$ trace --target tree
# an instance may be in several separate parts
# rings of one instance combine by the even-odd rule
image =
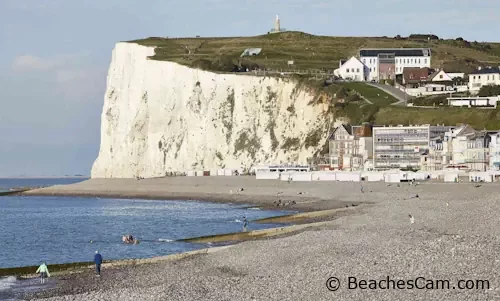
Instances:
[[[478,95],[481,97],[493,96],[497,96],[500,95],[500,85],[487,85],[481,87]]]

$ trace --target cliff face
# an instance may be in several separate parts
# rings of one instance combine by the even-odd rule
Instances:
[[[305,163],[307,158],[323,147],[332,119],[326,112],[329,106],[321,104],[310,105],[317,100],[315,96],[303,89],[299,89],[293,80],[232,74],[218,74],[189,68],[175,63],[149,60],[154,53],[154,48],[128,43],[118,43],[113,51],[112,60],[109,70],[101,124],[101,144],[99,154],[92,169],[91,177],[147,177],[164,176],[167,172],[224,168],[248,168],[257,164],[294,162]]]

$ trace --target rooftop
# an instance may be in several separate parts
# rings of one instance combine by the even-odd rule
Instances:
[[[393,54],[397,57],[404,57],[408,56],[421,57],[426,57],[431,56],[431,48],[381,48],[379,49],[360,49],[359,54],[362,57],[376,57],[382,54]]]
[[[471,74],[499,74],[500,72],[500,68],[496,67],[498,68],[483,68],[470,73]]]

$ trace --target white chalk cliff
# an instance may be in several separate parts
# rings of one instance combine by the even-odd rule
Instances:
[[[220,74],[194,69],[176,63],[147,59],[154,54],[154,48],[131,43],[118,43],[113,52],[107,80],[107,87],[102,114],[100,151],[91,171],[92,178],[119,178],[164,176],[167,172],[185,172],[191,170],[207,170],[221,168],[239,169],[267,163],[306,163],[306,159],[322,148],[326,141],[328,131],[333,121],[331,115],[326,113],[328,106],[322,104],[310,105],[318,98],[289,79],[263,77],[240,74]]]

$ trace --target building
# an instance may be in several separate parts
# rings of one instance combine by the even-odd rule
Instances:
[[[428,77],[428,81],[433,82],[447,82],[451,84],[454,80],[458,79],[462,79],[466,76],[465,75],[464,73],[448,73],[443,70],[438,69]]]
[[[408,68],[404,68],[402,75],[402,84],[408,87],[419,87],[422,82],[426,82],[428,79],[430,73],[430,69],[426,67],[421,68],[419,67],[406,67]]]
[[[369,73],[368,78],[370,80],[394,79],[397,74],[402,74],[404,69],[411,67],[416,68],[421,68],[425,67],[430,68],[431,64],[431,48],[396,48],[394,49],[388,48],[386,49],[361,49],[359,52],[359,58],[368,68]]]
[[[372,126],[366,123],[360,126],[353,126],[345,124],[335,128],[329,139],[329,145],[330,167],[335,170],[363,170],[367,161],[371,158],[373,141],[372,143]]]
[[[406,126],[401,125],[397,126],[373,127],[373,166],[375,170],[384,170],[396,168],[406,168],[421,169],[421,156],[429,152],[431,141],[434,137],[444,136],[444,133],[454,127],[447,126],[436,126],[426,125]]]
[[[500,67],[496,68],[483,68],[479,67],[478,70],[473,72],[469,74],[469,90],[473,93],[478,93],[481,87],[487,85],[500,85]]]
[[[443,145],[443,164],[445,168],[458,169],[466,169],[465,162],[466,156],[466,152],[465,152],[467,144],[466,137],[467,134],[474,133],[475,131],[471,126],[467,125],[460,125],[459,127],[453,128],[446,132],[444,136]]]
[[[484,171],[489,170],[490,162],[490,152],[489,145],[491,140],[491,136],[489,132],[485,131],[476,131],[467,135],[466,136],[466,141],[465,164],[469,170],[474,171]]]
[[[459,107],[465,107],[472,108],[470,107],[496,108],[497,106],[497,102],[500,101],[500,96],[491,96],[489,97],[451,97],[447,98],[449,107],[450,106]]]
[[[334,71],[334,75],[341,78],[353,80],[358,81],[363,81],[367,80],[368,73],[367,68],[360,60],[355,57],[351,57],[348,61],[342,60],[339,63],[339,68]]]
[[[421,158],[421,170],[426,171],[435,171],[443,169],[443,155],[445,155],[443,143],[444,135],[440,135],[430,139],[429,148],[428,152],[424,152]]]
[[[490,134],[489,155],[489,169],[492,170],[500,170],[500,132],[495,132],[497,133],[492,133]]]

